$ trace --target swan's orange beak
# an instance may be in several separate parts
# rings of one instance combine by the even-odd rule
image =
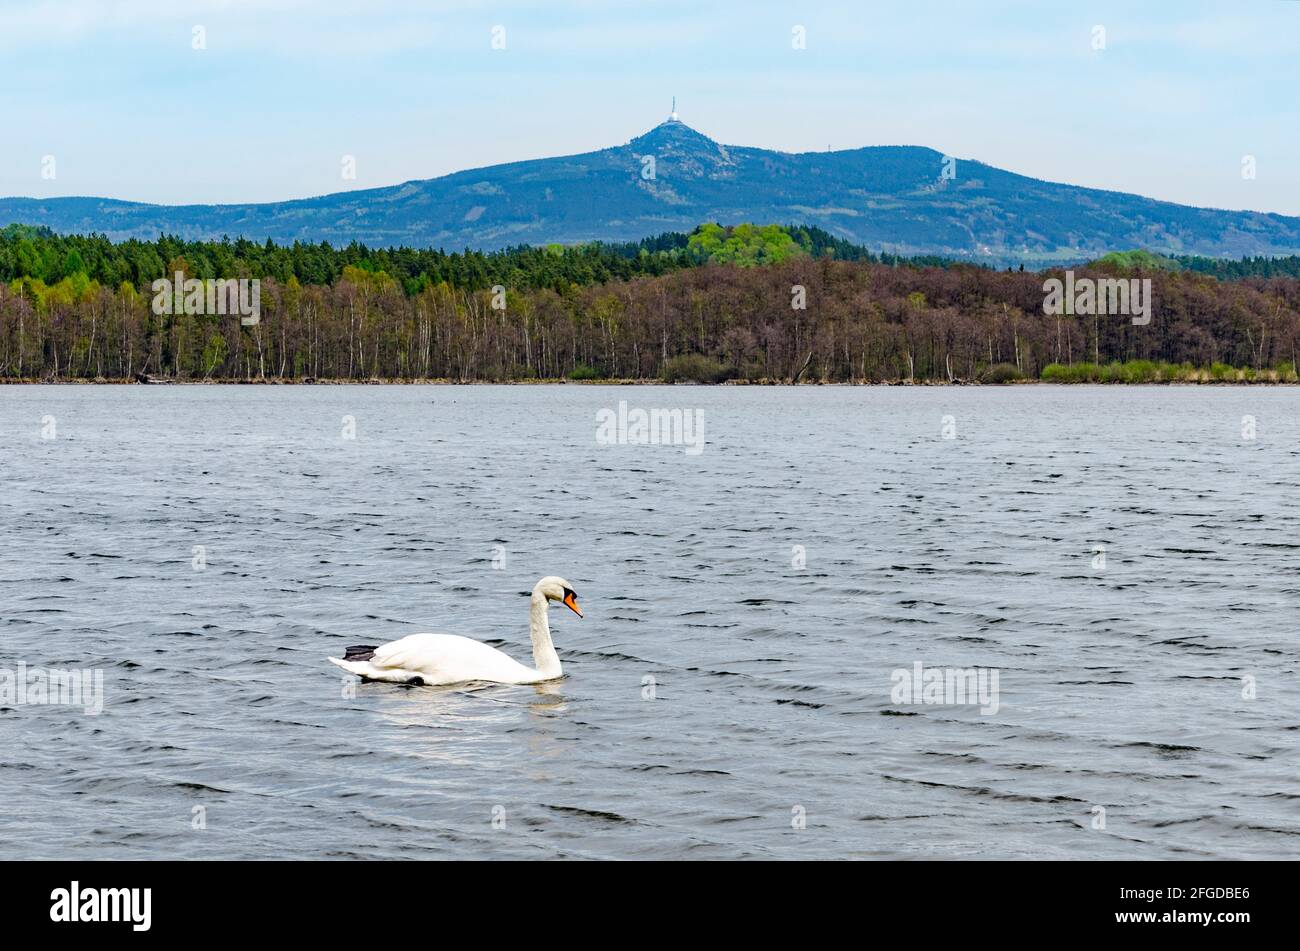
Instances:
[[[563,598],[563,603],[571,610],[581,618],[584,616],[579,609],[576,599],[576,595],[572,592],[570,592]]]

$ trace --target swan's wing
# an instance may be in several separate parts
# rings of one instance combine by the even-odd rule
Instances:
[[[419,670],[427,664],[436,664],[438,660],[448,653],[448,640],[469,640],[454,635],[423,633],[411,635],[385,644],[375,649],[371,662],[377,667],[387,669],[396,669]]]
[[[425,633],[408,636],[377,648],[371,662],[376,668],[392,670],[398,669],[418,673],[430,683],[462,682],[481,679],[508,682],[532,674],[531,670],[497,649],[478,641],[457,635]]]

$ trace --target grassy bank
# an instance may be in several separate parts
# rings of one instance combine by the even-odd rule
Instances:
[[[1077,363],[1069,366],[1053,363],[1043,368],[1041,378],[1043,382],[1060,383],[1124,383],[1131,384],[1186,383],[1208,384],[1223,383],[1295,383],[1299,380],[1294,364],[1286,363],[1270,368],[1235,367],[1221,363],[1214,363],[1207,367],[1196,367],[1189,363],[1177,364],[1145,360],[1106,363]]]

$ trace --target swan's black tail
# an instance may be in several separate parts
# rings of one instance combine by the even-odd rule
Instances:
[[[367,645],[359,645],[357,646],[351,646],[346,648],[343,660],[348,661],[367,661],[373,658],[376,647]]]

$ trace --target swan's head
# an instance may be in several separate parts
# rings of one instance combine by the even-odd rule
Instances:
[[[541,593],[547,600],[558,601],[562,603],[580,617],[584,617],[578,606],[576,594],[569,582],[557,576],[549,576],[540,580],[534,588],[534,593]]]

